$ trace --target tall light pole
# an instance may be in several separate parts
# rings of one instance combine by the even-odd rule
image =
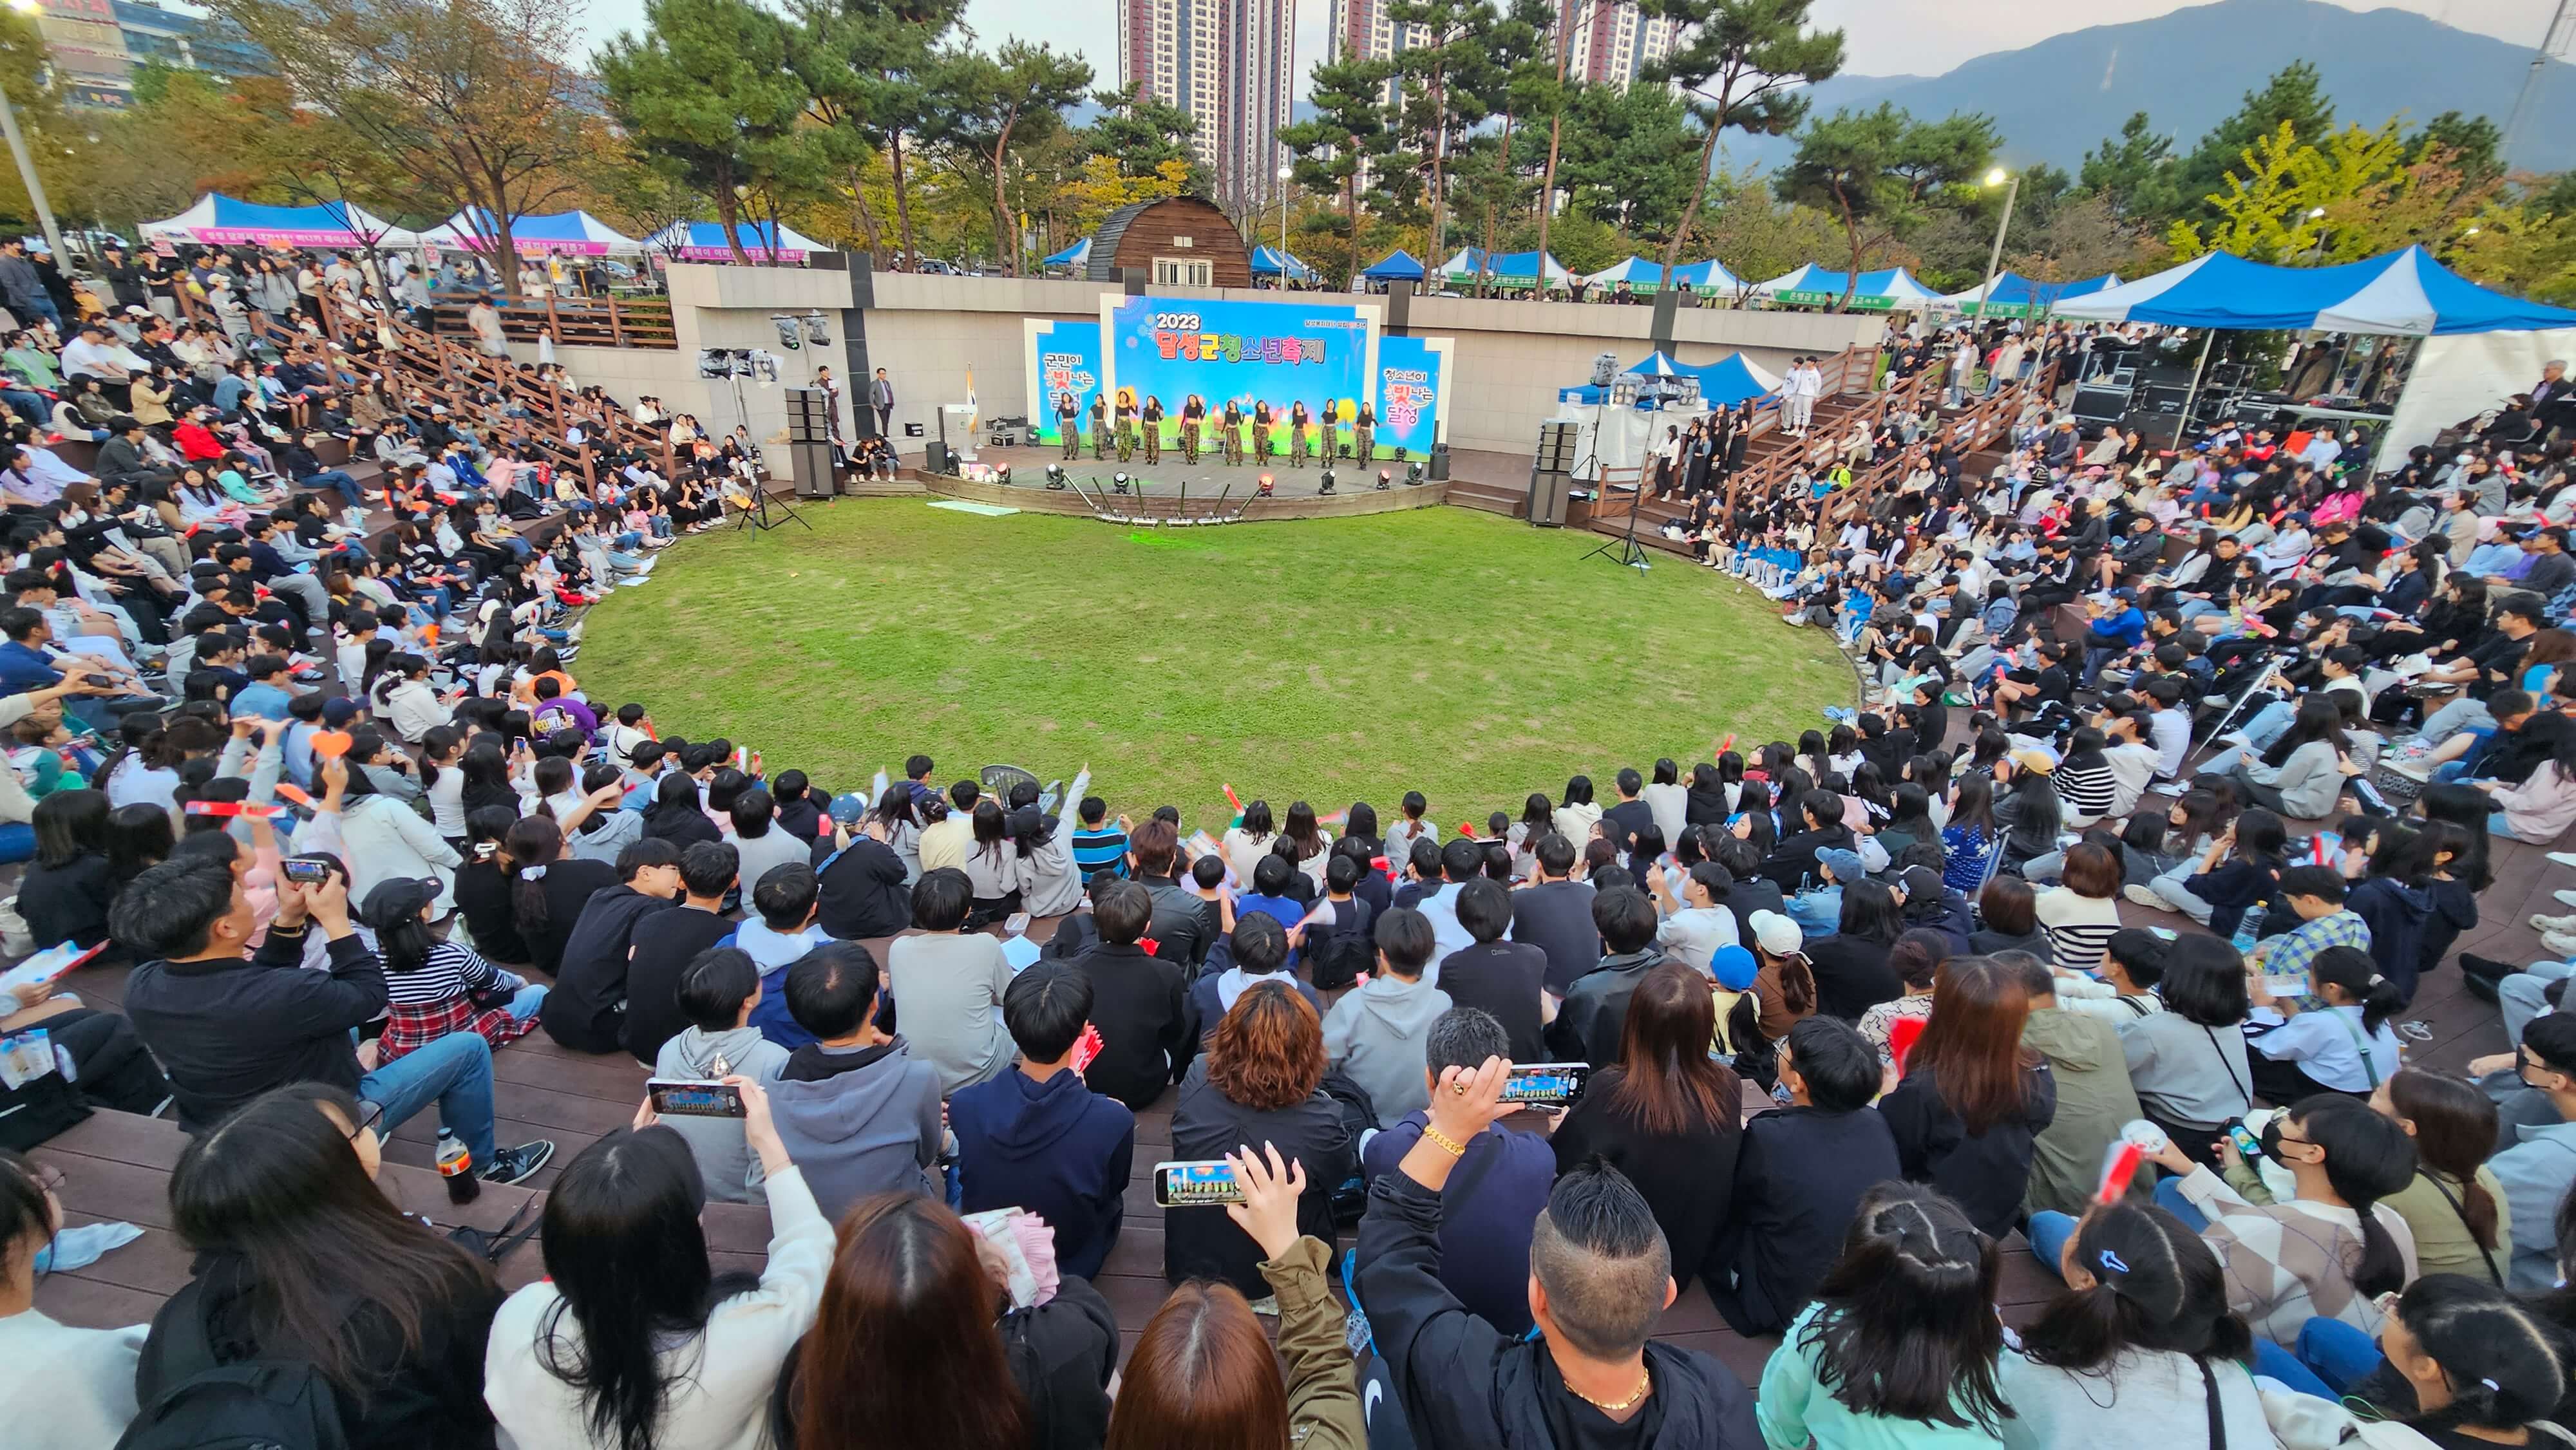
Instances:
[[[14,111],[4,92],[0,90],[0,134],[5,140],[57,267],[67,269],[71,262],[62,243],[51,208],[33,164]],[[32,16],[42,11],[40,0],[6,0],[10,7],[22,14]]]
[[[2017,197],[2019,178],[1997,166],[1985,175],[1984,184],[1989,188],[1999,185],[2007,186],[2007,194],[1990,249],[1989,263],[1979,290],[1977,312],[1980,322],[1984,322],[1994,285],[1998,278],[2001,251]]]
[[[1289,200],[1288,188],[1293,175],[1293,166],[1283,165],[1277,168],[1276,175],[1279,182],[1281,255],[1280,290],[1286,290],[1289,278],[1287,269],[1289,256],[1288,243]]]

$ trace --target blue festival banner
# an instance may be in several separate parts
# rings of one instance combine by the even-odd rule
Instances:
[[[1291,406],[1303,402],[1310,415],[1344,425],[1356,414],[1366,379],[1371,323],[1356,306],[1172,299],[1147,296],[1122,300],[1111,313],[1109,365],[1118,400],[1141,407],[1150,399],[1161,402],[1169,436],[1192,395],[1202,400],[1212,422],[1232,401],[1249,421],[1257,403],[1270,407],[1274,440],[1284,452]]]
[[[1427,458],[1437,437],[1437,410],[1446,354],[1432,345],[1437,340],[1410,336],[1389,336],[1380,338],[1374,393],[1379,426],[1375,437],[1379,453],[1393,457],[1398,449],[1413,460]]]
[[[1079,430],[1103,384],[1099,323],[1043,320],[1030,323],[1028,361],[1031,372],[1028,392],[1030,415],[1035,437],[1044,444],[1061,444],[1057,403],[1066,394],[1072,394]]]

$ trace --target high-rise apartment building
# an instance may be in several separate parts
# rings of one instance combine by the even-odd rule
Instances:
[[[1294,79],[1294,0],[1118,0],[1121,90],[1139,88],[1189,113],[1197,122],[1196,148],[1215,174],[1219,204],[1234,208],[1255,208],[1277,201],[1277,171],[1288,159],[1274,136],[1290,120]]]
[[[1636,79],[1645,67],[1670,52],[1681,27],[1672,19],[1645,16],[1632,0],[1560,0],[1560,33],[1568,49],[1567,78],[1590,83],[1622,83]],[[1397,23],[1388,17],[1389,0],[1333,0],[1330,59],[1387,59],[1427,39],[1423,26]]]

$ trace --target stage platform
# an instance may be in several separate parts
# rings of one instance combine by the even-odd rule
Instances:
[[[1166,449],[1159,464],[1145,464],[1141,451],[1123,465],[1112,450],[1104,460],[1093,460],[1087,445],[1076,460],[1066,461],[1055,446],[981,447],[972,462],[1012,469],[1010,487],[1044,487],[1046,466],[1060,463],[1070,480],[1093,492],[1109,492],[1114,475],[1123,471],[1156,498],[1178,497],[1184,485],[1191,499],[1215,498],[1231,486],[1231,497],[1239,500],[1254,493],[1264,472],[1274,479],[1275,498],[1317,497],[1324,465],[1313,459],[1303,469],[1291,467],[1284,455],[1274,458],[1268,467],[1255,466],[1248,457],[1241,467],[1227,467],[1219,455],[1204,452],[1197,467],[1186,463],[1177,450]],[[1364,468],[1356,459],[1343,458],[1330,465],[1336,477],[1336,495],[1373,490],[1378,469],[1387,470],[1391,490],[1405,488],[1407,465],[1386,458]],[[1427,460],[1413,459],[1427,470]],[[1478,455],[1497,460],[1500,455]]]

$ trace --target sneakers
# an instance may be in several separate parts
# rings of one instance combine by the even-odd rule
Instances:
[[[2545,950],[2554,958],[2562,961],[2576,959],[2576,934],[2550,930],[2543,932],[2541,940]]]
[[[2576,853],[2554,851],[2547,853],[2547,860],[2565,866],[2576,867]]]
[[[2380,762],[2381,767],[2398,776],[2421,783],[2429,784],[2434,765],[2424,755],[2384,757]]]
[[[2154,909],[2169,912],[2176,911],[2175,907],[2144,884],[2131,884],[2124,887],[2122,893],[2125,899],[2137,904]]]
[[[501,1185],[515,1184],[531,1176],[549,1161],[555,1150],[555,1144],[549,1140],[536,1140],[525,1144],[496,1150],[492,1161],[480,1173],[484,1182]]]
[[[2576,936],[2576,916],[2549,916],[2535,913],[2528,919],[2534,930],[2540,932]]]

